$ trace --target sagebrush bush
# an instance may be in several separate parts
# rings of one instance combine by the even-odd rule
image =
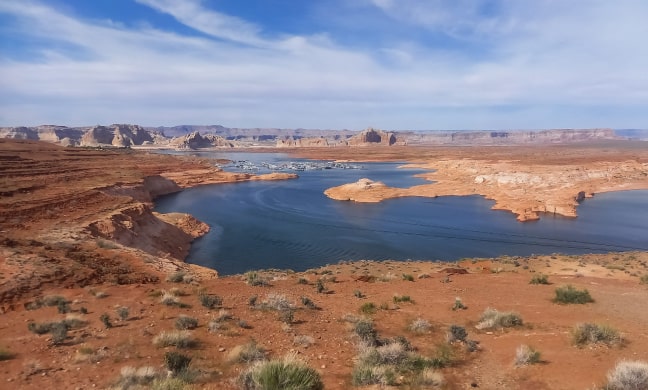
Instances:
[[[610,346],[619,344],[622,342],[622,338],[620,334],[617,330],[610,326],[591,323],[583,323],[575,326],[571,331],[572,341],[577,346],[583,346],[591,344],[602,344]]]
[[[364,386],[377,384],[383,386],[390,386],[396,384],[396,375],[393,369],[387,367],[361,364],[355,366],[352,372],[352,384],[356,386]]]
[[[181,330],[185,330],[189,329],[189,330],[197,328],[198,324],[198,320],[195,318],[184,315],[181,315],[176,319],[175,324],[176,329]]]
[[[430,368],[425,368],[414,380],[414,385],[422,387],[439,387],[443,386],[445,382],[443,374]]]
[[[153,380],[157,378],[159,374],[156,372],[155,368],[147,366],[143,367],[137,368],[130,366],[125,366],[121,368],[120,373],[119,383],[122,389],[128,389],[133,386],[140,385],[147,385],[154,381]]]
[[[183,271],[179,271],[172,274],[167,277],[167,281],[174,283],[180,283],[185,281],[186,272]]]
[[[67,325],[63,322],[57,322],[53,323],[50,332],[52,336],[51,341],[53,345],[58,345],[63,343],[67,337],[68,329]]]
[[[430,322],[424,319],[420,318],[417,318],[411,322],[408,327],[409,330],[415,333],[419,333],[420,334],[429,332],[431,328],[431,326]]]
[[[413,275],[409,274],[402,274],[402,279],[406,281],[410,281],[413,282],[414,280],[414,279]]]
[[[520,315],[514,312],[500,312],[496,310],[491,308],[487,308],[481,316],[480,321],[476,327],[478,329],[505,328],[519,326],[523,325],[523,321]]]
[[[289,300],[287,299],[285,295],[281,294],[273,293],[269,293],[266,297],[262,304],[263,308],[268,309],[280,311],[283,310],[288,310],[293,308],[293,306]]]
[[[354,332],[361,340],[361,341],[366,342],[371,344],[375,344],[377,340],[377,332],[372,321],[365,319],[361,319],[355,323],[353,328]]]
[[[192,358],[175,351],[165,352],[165,365],[169,371],[171,371],[176,376],[179,372],[187,370],[192,359]]]
[[[240,381],[243,389],[250,390],[264,390],[275,389],[298,390],[319,390],[323,389],[323,383],[318,372],[293,356],[289,355],[284,358],[261,362],[255,364],[241,374]]]
[[[258,272],[254,271],[249,271],[244,274],[244,277],[247,284],[253,286],[266,286],[269,284],[267,280],[268,279],[263,278]]]
[[[399,295],[394,295],[393,298],[393,302],[395,303],[408,302],[413,303],[413,301],[410,296],[406,295],[401,296]]]
[[[453,311],[460,310],[466,310],[467,308],[468,307],[464,305],[461,299],[462,298],[456,297],[453,305],[452,308]]]
[[[587,289],[579,290],[575,288],[571,285],[567,285],[556,288],[554,302],[562,304],[583,304],[587,303],[594,302],[594,300]]]
[[[14,358],[15,354],[8,350],[3,347],[0,347],[0,361],[2,361],[9,360]]]
[[[514,364],[517,366],[529,365],[539,363],[541,355],[540,352],[531,347],[527,345],[520,345],[516,350],[516,352],[514,360]]]
[[[103,323],[106,328],[112,328],[113,326],[111,322],[110,317],[107,313],[103,313],[100,317],[101,322]]]
[[[461,341],[461,342],[465,341],[468,335],[468,334],[465,328],[461,326],[454,324],[452,324],[449,328],[447,338],[448,342]]]
[[[640,283],[643,284],[648,284],[648,274],[645,274],[640,277]]]
[[[258,345],[256,341],[252,340],[245,344],[240,345],[236,346],[229,351],[227,359],[230,362],[250,363],[256,361],[265,360],[266,352],[264,348]]]
[[[127,307],[121,306],[116,309],[116,312],[122,322],[128,319],[129,315],[129,308]]]
[[[153,344],[158,347],[167,347],[174,346],[178,348],[192,348],[198,345],[197,341],[190,332],[186,331],[171,331],[169,332],[162,332],[153,339]]]
[[[319,308],[309,297],[303,296],[302,295],[301,300],[302,304],[308,308],[314,310],[319,309]]]
[[[648,389],[648,363],[641,361],[621,361],[616,365],[614,369],[609,372],[607,376],[607,383],[604,390],[643,390]]]
[[[213,309],[222,305],[223,300],[220,296],[216,295],[201,294],[200,293],[199,298],[201,305],[209,309]]]
[[[532,284],[540,284],[547,285],[549,284],[548,277],[547,275],[541,274],[537,274],[539,275],[534,275],[531,279],[529,283]]]

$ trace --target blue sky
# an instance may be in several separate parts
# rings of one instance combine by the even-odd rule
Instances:
[[[648,128],[648,1],[640,0],[121,0],[1,0],[0,9],[0,126],[52,124],[79,125],[134,123],[149,126],[187,124],[220,124],[232,127],[258,127],[360,129],[370,126],[386,129],[520,129],[600,127]]]

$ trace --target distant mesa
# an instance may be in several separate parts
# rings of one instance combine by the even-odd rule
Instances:
[[[66,146],[99,147],[127,147],[138,146],[184,150],[215,148],[273,147],[284,148],[395,146],[403,145],[418,146],[453,145],[459,146],[502,145],[556,144],[607,140],[648,139],[648,130],[578,129],[520,130],[498,131],[483,130],[473,131],[387,131],[369,127],[363,131],[339,130],[256,128],[229,128],[219,125],[200,126],[188,125],[169,127],[145,127],[129,124],[114,124],[109,126],[71,127],[51,125],[45,125],[33,127],[8,127],[0,128],[0,138],[9,138],[46,141]]]

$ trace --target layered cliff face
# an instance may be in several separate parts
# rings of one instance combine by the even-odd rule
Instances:
[[[116,124],[109,127],[101,126],[97,126],[93,127],[83,134],[80,141],[80,146],[93,146],[110,145],[120,147],[126,147],[138,145],[142,145],[147,143],[152,144],[154,139],[151,133],[145,130],[139,125]]]
[[[386,132],[381,130],[377,130],[372,128],[369,128],[350,138],[347,142],[349,146],[360,146],[375,145],[390,146],[395,144],[397,140],[395,134],[390,132]]]
[[[328,139],[323,137],[313,138],[300,138],[289,137],[282,139],[278,139],[276,146],[279,147],[325,147],[332,146]]]
[[[222,137],[211,134],[207,134],[203,136],[197,131],[190,134],[172,139],[168,144],[178,149],[196,149],[214,147],[234,147],[233,143],[228,141]]]
[[[555,129],[551,130],[525,131],[461,131],[447,132],[443,131],[433,132],[407,132],[402,134],[408,145],[506,145],[529,144],[548,144],[582,142],[598,140],[609,140],[620,139],[612,129]]]

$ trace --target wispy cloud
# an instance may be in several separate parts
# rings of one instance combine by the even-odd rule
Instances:
[[[218,123],[233,126],[258,126],[360,128],[370,125],[388,128],[516,128],[610,126],[641,126],[647,120],[643,108],[648,102],[648,52],[641,49],[648,29],[641,16],[648,14],[648,4],[640,0],[574,2],[546,0],[523,2],[508,0],[355,0],[354,8],[341,6],[338,19],[356,20],[371,8],[383,14],[381,35],[390,38],[345,46],[344,31],[321,27],[304,35],[287,34],[276,26],[265,25],[211,9],[198,0],[136,0],[142,5],[165,14],[201,34],[188,36],[161,26],[142,24],[129,28],[118,21],[87,19],[60,11],[40,1],[0,1],[0,13],[15,22],[0,29],[1,38],[32,37],[42,43],[29,48],[34,60],[22,58],[7,49],[0,60],[0,125],[52,123],[73,124],[128,122],[145,124]]]

